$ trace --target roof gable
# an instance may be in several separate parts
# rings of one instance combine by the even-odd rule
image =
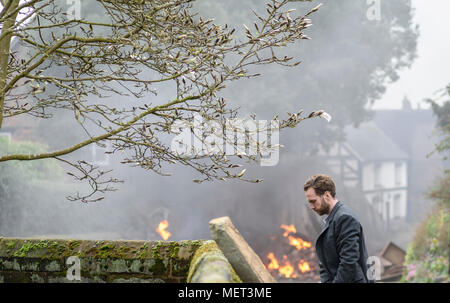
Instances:
[[[379,128],[371,121],[361,124],[359,128],[349,127],[345,129],[347,143],[351,148],[359,157],[363,161],[395,160],[404,160],[408,159],[408,155]]]

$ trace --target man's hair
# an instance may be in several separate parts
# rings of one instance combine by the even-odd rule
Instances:
[[[336,194],[336,190],[335,185],[331,177],[323,174],[318,174],[313,176],[312,176],[305,182],[304,187],[304,191],[306,191],[310,188],[314,189],[317,195],[322,196],[327,191],[329,191],[332,197],[334,198]]]

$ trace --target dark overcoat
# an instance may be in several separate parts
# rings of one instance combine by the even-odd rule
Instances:
[[[350,208],[339,201],[333,208],[331,212],[325,220],[325,224],[316,242],[316,251],[319,261],[321,283],[360,283],[375,282],[367,278],[368,266],[366,262],[368,257],[364,237],[362,226]]]

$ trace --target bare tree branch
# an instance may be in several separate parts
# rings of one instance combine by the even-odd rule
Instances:
[[[223,152],[210,153],[202,150],[186,155],[177,153],[162,139],[176,133],[177,125],[182,121],[191,128],[191,133],[202,147],[210,143],[207,135],[224,133],[229,121],[234,121],[240,111],[220,96],[221,91],[231,82],[260,76],[251,69],[258,65],[276,64],[291,67],[299,65],[293,58],[279,54],[284,46],[309,38],[302,32],[312,24],[308,18],[318,7],[303,15],[294,16],[293,10],[288,8],[289,0],[271,0],[266,6],[266,16],[255,14],[257,19],[250,28],[244,25],[244,39],[238,40],[234,34],[235,30],[225,25],[215,25],[212,20],[205,20],[191,13],[192,0],[168,0],[140,1],[100,0],[94,3],[99,9],[98,18],[69,18],[57,0],[35,0],[19,4],[18,0],[6,1],[0,15],[2,29],[0,40],[0,131],[3,119],[13,119],[22,115],[30,115],[42,120],[53,119],[53,111],[69,112],[87,136],[76,144],[52,151],[38,154],[12,154],[0,155],[0,163],[8,161],[30,161],[40,159],[56,159],[79,172],[71,175],[78,181],[85,181],[91,186],[91,192],[68,197],[72,200],[98,201],[100,195],[114,189],[107,184],[120,182],[114,178],[104,179],[107,173],[84,161],[70,161],[66,156],[91,144],[111,143],[109,153],[124,152],[123,164],[138,166],[166,176],[165,165],[175,164],[189,166],[204,176],[196,181],[238,179],[251,182],[262,181],[246,179],[244,170]],[[248,150],[253,145],[257,154],[237,154],[233,156],[249,162],[256,161],[275,147],[265,142],[252,142],[252,134],[244,131],[247,142],[237,149]],[[303,120],[318,117],[327,117],[323,111],[316,111],[303,118],[301,110],[281,121],[275,117],[271,122],[276,122],[277,130],[298,125]],[[172,101],[154,98],[165,83],[173,84],[175,97]],[[204,128],[205,133],[197,135],[197,117],[201,117],[202,123],[214,125],[220,131]],[[225,138],[224,144],[235,144],[231,138]],[[11,42],[14,36],[16,48],[11,52]],[[124,96],[120,101],[114,100],[113,96]]]

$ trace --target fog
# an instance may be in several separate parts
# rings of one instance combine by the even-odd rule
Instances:
[[[365,1],[346,0],[342,1],[324,0],[322,9],[311,16],[313,26],[305,31],[312,39],[303,41],[283,51],[303,61],[300,65],[291,69],[280,66],[258,68],[261,77],[232,83],[222,93],[229,103],[241,107],[240,118],[256,112],[258,119],[270,119],[275,115],[304,109],[306,113],[322,108],[333,117],[330,123],[323,119],[306,120],[293,129],[283,130],[280,135],[281,148],[278,165],[262,167],[257,163],[245,165],[248,177],[264,179],[262,183],[255,184],[238,181],[217,181],[198,184],[193,182],[199,175],[190,168],[172,165],[165,170],[171,176],[161,176],[138,167],[129,167],[120,163],[122,154],[105,155],[99,147],[89,146],[69,157],[98,163],[105,170],[114,169],[110,174],[125,182],[114,185],[119,190],[106,193],[104,200],[93,203],[69,202],[66,196],[86,189],[83,184],[78,184],[63,171],[57,179],[44,182],[23,178],[19,180],[20,195],[11,195],[1,206],[0,236],[13,237],[38,237],[96,239],[134,239],[161,240],[155,229],[161,220],[168,219],[171,240],[210,239],[208,222],[215,217],[229,216],[237,228],[257,252],[263,249],[268,237],[279,232],[281,224],[294,224],[298,231],[314,240],[320,232],[322,219],[308,209],[302,186],[309,176],[318,173],[330,174],[336,182],[338,198],[353,209],[361,220],[370,254],[377,254],[388,241],[394,241],[405,250],[415,228],[427,214],[431,204],[424,196],[444,166],[438,155],[427,158],[437,140],[433,133],[436,120],[430,109],[419,110],[407,106],[420,100],[403,100],[403,95],[414,96],[402,85],[400,94],[385,94],[396,81],[401,81],[405,70],[424,59],[426,52],[418,52],[417,41],[428,38],[420,35],[433,35],[432,31],[421,32],[416,23],[425,19],[413,19],[414,13],[419,15],[424,6],[418,6],[413,13],[414,1],[382,1],[380,20],[370,20],[367,15],[369,7]],[[332,159],[333,143],[347,144],[354,150],[364,149],[352,138],[370,136],[370,122],[383,134],[379,142],[371,141],[379,153],[379,158],[360,155],[360,164],[408,162],[405,185],[397,186],[407,193],[405,213],[399,211],[394,219],[386,219],[374,206],[362,179],[356,184],[344,180],[345,174],[335,169]],[[254,17],[250,10],[265,11],[261,1],[235,1],[197,0],[192,10],[205,18],[215,18],[215,23],[227,23],[236,28],[238,37],[243,34],[242,23],[253,24]],[[84,131],[65,118],[58,123],[57,111],[51,125],[31,117],[30,124],[39,127],[39,141],[53,149],[65,144],[71,144],[84,135]],[[158,96],[153,102],[169,100],[175,96],[172,85],[159,87]],[[302,14],[318,4],[314,3],[294,3]],[[422,77],[409,79],[407,87],[421,86]],[[410,126],[402,133],[395,123],[400,114],[403,123]],[[396,107],[398,112],[379,111],[380,108],[390,108],[391,103],[402,104],[402,108]],[[387,180],[394,178],[395,170],[388,170],[381,176]],[[113,97],[110,102],[136,102],[136,100]],[[395,147],[395,151],[386,150],[387,141]],[[399,148],[405,157],[397,157],[398,153],[389,158]],[[412,140],[403,143],[397,139],[406,137]],[[386,107],[376,107],[381,99]],[[442,55],[437,48],[434,57]],[[448,83],[448,78],[439,80],[444,84]],[[18,140],[11,132],[11,140]],[[379,110],[366,110],[373,107]]]

